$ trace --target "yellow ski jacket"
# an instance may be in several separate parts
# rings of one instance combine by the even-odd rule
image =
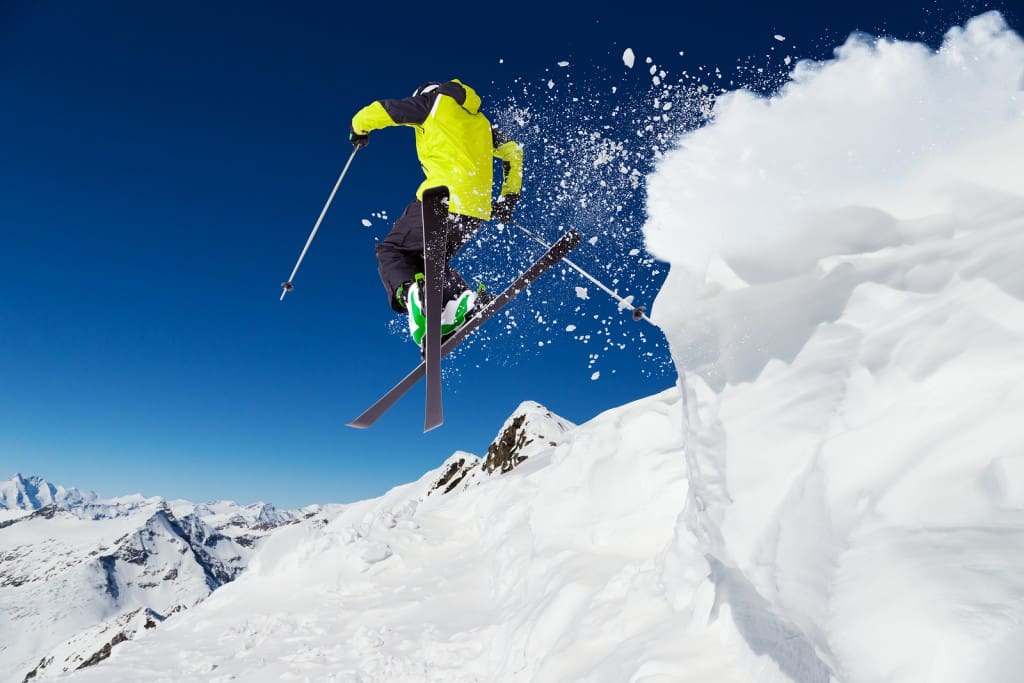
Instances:
[[[520,194],[522,184],[523,156],[522,148],[495,128],[480,110],[482,98],[470,87],[454,79],[433,88],[419,88],[425,92],[403,99],[385,99],[374,102],[357,112],[351,122],[352,130],[358,134],[367,134],[373,130],[396,125],[405,125],[414,127],[417,153],[426,178],[417,190],[416,197],[422,199],[423,189],[446,185],[450,194],[449,212],[490,220],[494,177],[493,157],[502,160],[503,177],[501,195]]]

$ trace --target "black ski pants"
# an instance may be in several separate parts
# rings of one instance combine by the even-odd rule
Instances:
[[[408,205],[387,236],[375,248],[381,280],[387,292],[392,309],[398,312],[405,312],[404,306],[396,300],[395,293],[402,283],[413,281],[416,274],[425,272],[422,209],[422,202],[415,200]],[[460,274],[450,265],[450,261],[481,226],[483,221],[478,218],[449,213],[447,217],[446,245],[444,279],[444,293],[446,301],[454,299],[469,287]]]

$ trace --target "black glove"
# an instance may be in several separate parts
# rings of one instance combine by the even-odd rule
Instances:
[[[369,139],[369,133],[365,133],[361,134],[357,133],[350,127],[349,139],[351,143],[355,148],[360,149],[368,145]]]
[[[511,224],[514,209],[520,198],[520,194],[508,194],[506,195],[501,195],[492,203],[492,218],[503,224]]]

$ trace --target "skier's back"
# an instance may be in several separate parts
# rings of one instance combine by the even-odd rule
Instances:
[[[415,199],[409,204],[388,235],[376,248],[380,276],[394,311],[408,313],[412,339],[419,345],[425,332],[422,298],[422,279],[424,270],[422,201],[424,189],[445,186],[449,194],[445,250],[443,331],[450,334],[461,325],[476,302],[477,294],[448,263],[485,221],[493,217],[503,222],[510,222],[522,185],[522,148],[493,127],[481,110],[481,98],[471,87],[454,79],[445,83],[426,83],[418,88],[410,98],[378,100],[358,111],[352,119],[350,139],[356,147],[366,146],[370,131],[394,125],[407,125],[415,128],[417,154],[426,177],[417,190]],[[493,180],[493,161],[495,157],[502,160],[503,177],[499,199],[492,204]]]

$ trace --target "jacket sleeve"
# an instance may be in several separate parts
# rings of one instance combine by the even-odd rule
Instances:
[[[382,128],[398,125],[419,125],[425,122],[432,106],[434,97],[424,96],[419,96],[400,99],[388,99],[376,101],[358,111],[352,119],[351,126],[356,133],[363,134]]]
[[[496,127],[492,127],[492,133],[494,148],[493,155],[502,160],[503,176],[503,181],[501,189],[501,195],[520,194],[522,185],[523,169],[523,150],[520,145],[506,136]]]

